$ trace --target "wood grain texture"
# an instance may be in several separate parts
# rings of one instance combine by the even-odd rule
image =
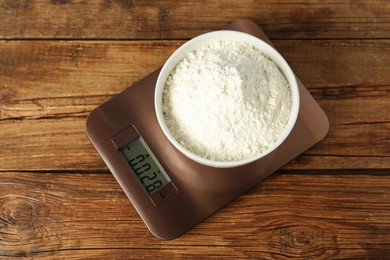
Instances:
[[[388,259],[390,255],[390,15],[390,2],[385,0],[281,1],[246,0],[242,1],[158,1],[106,0],[92,1],[70,0],[0,0],[0,259],[157,259],[222,259]],[[85,120],[91,110],[161,66],[171,53],[186,40],[205,32],[221,28],[238,18],[249,18],[260,25],[328,115],[331,126],[327,137],[288,165],[178,239],[171,241],[162,241],[152,236],[86,137]]]
[[[3,41],[0,45],[0,57],[4,57],[0,64],[0,98],[0,141],[4,151],[0,159],[0,170],[107,170],[87,139],[85,132],[85,119],[91,110],[160,66],[163,62],[184,41],[93,41]],[[360,41],[295,41],[274,41],[277,47],[291,64],[293,68],[328,115],[331,125],[327,138],[284,168],[288,169],[390,169],[390,66],[390,56],[383,53],[390,53],[390,40]],[[20,150],[20,144],[24,144],[24,149]]]
[[[59,170],[75,171],[108,170],[87,138],[85,131],[85,117],[78,118],[64,118],[33,120],[8,120],[0,122],[0,141],[3,150],[0,159],[0,171],[30,170],[61,171]],[[390,169],[389,146],[389,137],[390,123],[367,124],[337,125],[332,126],[328,136],[321,142],[300,156],[293,162],[283,168],[291,170],[298,169],[385,169]]]
[[[269,178],[178,239],[171,241],[161,241],[151,235],[113,178],[110,174],[62,174],[11,173],[3,172],[1,176],[0,191],[0,257],[28,256],[33,257],[64,257],[68,258],[82,255],[102,259],[111,256],[117,258],[151,258],[159,256],[165,259],[170,258],[196,257],[207,258],[265,258],[288,259],[295,258],[316,259],[355,258],[386,258],[390,252],[390,209],[389,176],[347,175],[333,176],[323,175],[274,175]]]
[[[116,94],[163,65],[166,60],[184,41],[168,40],[150,41],[48,41],[44,40],[30,41],[0,41],[0,98],[5,101],[40,98],[55,97],[91,96],[98,95]],[[276,40],[272,42],[290,64],[294,71],[316,99],[342,99],[358,97],[376,97],[388,94],[390,77],[390,54],[390,40]]]
[[[263,1],[259,0],[227,1],[162,1],[102,0],[98,1],[42,0],[27,1],[23,0],[1,0],[0,5],[0,14],[3,26],[0,26],[0,37],[9,39],[16,38],[50,38],[149,39],[179,39],[190,38],[210,30],[216,30],[237,19],[244,18],[252,19],[259,24],[263,25],[265,32],[272,38],[286,39],[297,38],[390,38],[390,3],[385,0],[363,1],[316,1],[312,0],[292,1]]]

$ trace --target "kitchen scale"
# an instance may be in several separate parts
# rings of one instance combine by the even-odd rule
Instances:
[[[215,168],[203,165],[189,159],[175,148],[164,135],[157,120],[154,107],[154,91],[159,69],[93,110],[87,120],[86,126],[88,136],[125,193],[130,200],[152,234],[160,239],[173,239],[178,237],[230,202],[325,137],[328,131],[329,123],[325,114],[301,82],[297,78],[300,94],[300,111],[295,125],[289,136],[276,150],[259,160],[243,166],[232,168]],[[223,29],[240,31],[251,34],[271,44],[270,40],[256,24],[248,20],[237,20]]]

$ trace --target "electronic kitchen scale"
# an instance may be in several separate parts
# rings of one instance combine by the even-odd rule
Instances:
[[[298,80],[300,95],[300,111],[296,124],[288,137],[276,150],[264,157],[250,164],[233,168],[215,168],[202,165],[189,159],[175,148],[164,135],[157,121],[154,106],[154,92],[159,70],[157,70],[91,112],[86,123],[87,133],[91,141],[153,235],[162,239],[174,239],[181,235],[234,199],[252,187],[319,141],[328,133],[329,123],[326,115],[300,81]],[[264,32],[254,23],[248,20],[237,20],[223,29],[242,31],[253,35],[271,44]]]

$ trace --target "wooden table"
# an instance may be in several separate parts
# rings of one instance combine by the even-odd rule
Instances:
[[[336,2],[310,1],[150,1],[94,1],[44,0],[26,1],[0,0],[0,258],[27,256],[33,258],[154,258],[158,256],[164,258],[273,258],[280,259],[303,258],[312,259],[361,258],[390,259],[390,1],[340,1]],[[151,235],[87,138],[85,132],[85,120],[91,110],[161,66],[173,51],[188,39],[205,32],[218,29],[239,18],[250,18],[261,26],[330,118],[330,132],[326,138],[251,190],[175,241],[162,241]]]

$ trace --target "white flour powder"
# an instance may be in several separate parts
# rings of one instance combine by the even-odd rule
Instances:
[[[163,110],[167,126],[175,139],[187,149],[204,158],[217,161],[235,161],[250,158],[259,154],[273,144],[287,123],[291,109],[291,93],[287,81],[277,65],[252,45],[244,42],[236,41],[220,41],[206,47],[201,48],[187,55],[176,67],[167,80],[163,94]]]

